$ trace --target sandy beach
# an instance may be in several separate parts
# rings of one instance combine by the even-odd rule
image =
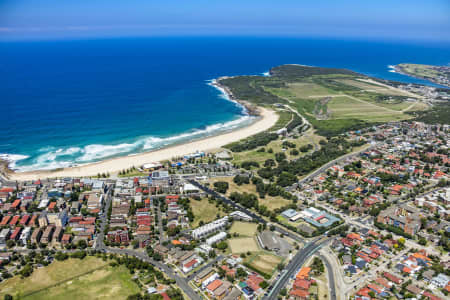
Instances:
[[[135,166],[137,167],[147,163],[162,161],[181,156],[198,151],[210,151],[216,149],[233,142],[243,139],[255,134],[266,130],[273,126],[278,120],[278,115],[275,111],[259,107],[260,115],[257,120],[248,126],[230,132],[215,136],[205,138],[149,152],[137,154],[132,156],[120,157],[76,167],[66,168],[54,171],[11,172],[7,173],[10,180],[32,180],[59,177],[72,177],[95,176],[99,173],[113,173]]]

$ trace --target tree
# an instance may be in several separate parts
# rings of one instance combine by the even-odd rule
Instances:
[[[247,272],[242,268],[237,268],[236,273],[237,277],[239,278],[243,278],[247,276]]]
[[[214,250],[211,250],[211,252],[210,250],[208,254],[209,258],[215,258],[216,256],[216,254]]]
[[[228,182],[220,181],[214,183],[214,187],[217,192],[225,194],[229,187],[229,186]]]
[[[15,246],[16,245],[15,241],[10,239],[10,241],[9,239],[6,243],[7,248],[11,248]]]
[[[276,161],[279,163],[284,160],[286,159],[286,157],[285,153],[281,152],[277,153],[276,152],[275,157]]]
[[[219,242],[217,245],[217,248],[221,250],[225,250],[228,246],[226,242],[222,241],[223,242]]]
[[[87,247],[88,246],[86,241],[84,240],[79,240],[77,244],[77,247],[80,249],[86,249]]]

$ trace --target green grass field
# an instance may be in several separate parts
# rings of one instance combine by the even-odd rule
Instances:
[[[256,233],[258,224],[254,223],[235,221],[229,231],[230,234],[237,233],[241,236],[253,237]]]
[[[340,96],[338,97],[333,97],[331,101],[328,104],[328,108],[332,114],[332,118],[337,119],[358,119],[370,122],[385,122],[395,120],[407,119],[411,117],[404,114],[400,111],[394,109],[376,105],[376,104],[352,98],[345,96]]]
[[[56,261],[47,267],[35,270],[30,277],[22,279],[16,276],[0,284],[0,297],[3,298],[5,294],[10,294],[21,299],[55,299],[59,300],[76,299],[109,299],[113,297],[116,299],[126,299],[128,295],[136,293],[140,291],[139,287],[131,280],[132,276],[124,266],[114,267],[108,266],[108,263],[94,257],[87,257],[83,260],[75,259],[70,259],[61,262]]]
[[[272,275],[279,263],[282,262],[282,258],[273,254],[269,252],[262,251],[262,252],[255,253],[245,259],[245,263],[249,264],[251,267],[259,271],[269,275]]]
[[[231,250],[231,253],[236,254],[259,251],[261,250],[259,246],[254,237],[246,237],[240,238],[242,237],[238,238],[233,238],[228,240],[228,243]]]
[[[214,202],[210,203],[205,197],[199,201],[192,199],[190,201],[190,205],[192,209],[194,216],[194,220],[191,225],[194,228],[199,226],[200,221],[203,221],[204,223],[208,223],[216,219],[217,214],[220,214],[221,217],[225,214],[218,208]]]
[[[221,181],[225,181],[229,183],[229,188],[226,195],[228,195],[235,191],[242,193],[245,192],[257,195],[259,194],[256,191],[256,186],[252,184],[244,184],[240,186],[234,183],[232,177],[217,177],[210,180],[211,187],[214,182]],[[291,203],[291,201],[285,199],[279,196],[273,197],[267,195],[264,199],[259,198],[259,205],[264,205],[270,210],[285,206]],[[192,200],[191,203],[195,201],[196,200]],[[194,214],[195,216],[195,211]]]

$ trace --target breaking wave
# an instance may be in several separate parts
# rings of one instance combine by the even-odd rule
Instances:
[[[163,148],[171,145],[178,144],[230,131],[237,128],[250,124],[255,118],[248,115],[243,115],[237,119],[227,122],[210,125],[202,129],[198,129],[194,130],[174,136],[166,137],[160,137],[150,136],[141,138],[131,143],[122,143],[113,145],[97,144],[92,144],[81,147],[73,147],[63,148],[47,147],[39,149],[35,157],[15,154],[0,154],[0,158],[9,162],[9,167],[14,170],[21,172],[36,170],[48,170],[67,167],[79,166],[85,164],[119,156],[130,155]]]

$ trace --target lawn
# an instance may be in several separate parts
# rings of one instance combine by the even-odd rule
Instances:
[[[303,83],[292,83],[288,85],[287,91],[295,97],[299,97],[301,98],[313,96],[318,96],[332,94],[336,94],[337,92],[333,90],[317,84],[313,83],[305,83],[301,82]]]
[[[381,85],[379,85],[375,83],[359,80],[347,79],[339,79],[335,81],[337,81],[347,85],[353,86],[363,90],[375,92],[386,95],[401,96],[406,94],[402,91],[398,89],[391,89]]]
[[[75,259],[70,259],[62,262],[56,261],[47,267],[35,270],[30,277],[23,279],[17,276],[10,279],[0,284],[0,297],[3,298],[4,294],[8,293],[14,296],[19,296],[23,299],[107,299],[113,296],[118,299],[125,299],[129,295],[139,291],[138,287],[132,280],[128,270],[124,266],[112,268],[106,264],[108,263],[94,257],[87,257],[83,260]]]
[[[256,191],[256,186],[252,184],[244,184],[240,186],[234,183],[232,177],[217,177],[210,180],[210,185],[213,186],[213,183],[219,181],[225,181],[229,183],[229,188],[226,195],[229,196],[232,192],[236,191],[241,193],[245,192],[257,195],[259,194]],[[285,206],[291,203],[291,201],[285,199],[279,196],[273,197],[267,195],[264,199],[259,198],[259,204],[264,205],[270,210]],[[195,201],[194,199],[191,203]],[[195,211],[194,214],[195,216]]]
[[[370,122],[382,122],[406,119],[411,117],[398,111],[372,103],[364,101],[359,101],[356,99],[345,96],[340,96],[338,97],[333,97],[331,101],[328,104],[328,110],[332,112],[332,117],[336,119],[358,119]]]
[[[230,234],[237,233],[241,236],[253,237],[256,233],[258,224],[254,223],[235,221],[229,231]]]
[[[192,209],[194,216],[194,220],[191,225],[194,228],[198,226],[201,220],[205,223],[208,223],[216,219],[217,215],[223,216],[224,214],[221,209],[217,208],[215,202],[209,202],[207,198],[203,198],[199,201],[192,199],[190,201],[190,205]]]
[[[282,258],[272,254],[265,252],[260,252],[250,256],[246,259],[246,263],[247,263],[252,267],[255,269],[267,274],[272,275],[279,263],[282,262]]]
[[[254,237],[249,237],[245,238],[233,238],[228,240],[229,245],[231,250],[231,253],[235,254],[246,253],[249,251],[251,252],[260,251],[260,248],[257,243]]]

